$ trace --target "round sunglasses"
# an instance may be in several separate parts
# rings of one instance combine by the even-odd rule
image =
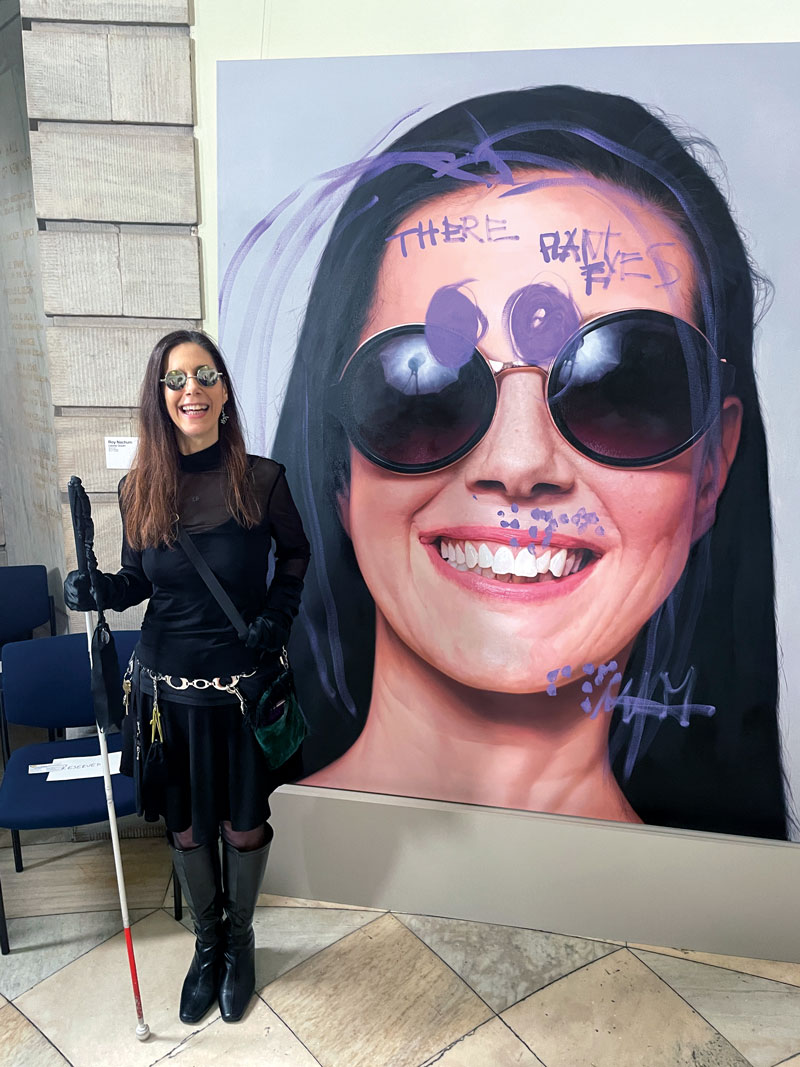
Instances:
[[[212,366],[204,365],[197,368],[196,375],[187,375],[184,371],[175,369],[167,371],[164,377],[159,380],[173,391],[180,391],[185,387],[188,380],[194,378],[202,387],[213,387],[224,375]]]
[[[333,410],[354,446],[371,462],[396,473],[420,474],[443,469],[467,455],[486,436],[497,409],[500,377],[515,370],[535,370],[546,376],[545,398],[550,417],[561,436],[584,457],[614,468],[643,468],[658,465],[685,451],[710,429],[733,382],[733,368],[717,356],[706,337],[694,326],[668,314],[652,310],[626,310],[589,321],[566,341],[549,368],[508,363],[496,372],[476,347],[455,365],[449,347],[437,357],[421,323],[392,327],[366,340],[350,358],[333,390]]]

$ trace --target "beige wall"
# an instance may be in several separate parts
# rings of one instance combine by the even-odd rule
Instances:
[[[555,3],[538,0],[506,5],[491,5],[482,0],[408,0],[392,5],[363,0],[236,0],[234,19],[225,0],[196,0],[192,35],[195,45],[198,157],[201,215],[200,234],[207,301],[205,327],[216,335],[217,315],[216,154],[216,62],[226,60],[417,53],[662,44],[800,41],[800,4],[792,0],[766,0],[754,6],[741,0],[675,0],[664,6],[635,0],[565,0]]]

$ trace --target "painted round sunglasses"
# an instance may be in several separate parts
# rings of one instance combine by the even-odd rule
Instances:
[[[436,356],[422,323],[396,326],[367,339],[350,358],[333,390],[333,410],[354,446],[370,461],[395,473],[420,474],[443,469],[467,455],[486,436],[497,409],[500,378],[507,373],[532,369],[546,376],[545,398],[550,417],[561,436],[581,454],[599,463],[616,468],[644,468],[661,464],[686,450],[708,431],[720,412],[721,400],[733,386],[733,368],[717,356],[707,338],[693,325],[665,313],[645,309],[616,312],[587,322],[568,339],[548,368],[514,363],[495,371],[476,347],[457,361]]]

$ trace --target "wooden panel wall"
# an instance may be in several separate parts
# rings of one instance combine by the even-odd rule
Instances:
[[[173,329],[198,325],[202,317],[200,265],[196,228],[198,218],[188,0],[22,0],[25,71],[35,204],[38,226],[50,378],[55,415],[59,485],[63,492],[70,474],[79,474],[92,498],[98,558],[104,570],[118,569],[121,532],[116,490],[124,471],[106,467],[105,437],[136,437],[138,393],[146,360],[156,340]],[[67,566],[75,566],[72,536],[64,491],[62,511]],[[111,621],[118,626],[138,626],[143,608],[136,608]]]

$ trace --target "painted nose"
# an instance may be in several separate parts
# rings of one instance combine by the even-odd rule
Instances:
[[[574,484],[574,471],[569,458],[569,449],[552,424],[544,396],[545,373],[537,368],[515,368],[504,373],[499,380],[499,397],[494,419],[486,436],[465,461],[469,487],[475,493],[490,491],[499,492],[511,499],[526,500],[568,492]]]

